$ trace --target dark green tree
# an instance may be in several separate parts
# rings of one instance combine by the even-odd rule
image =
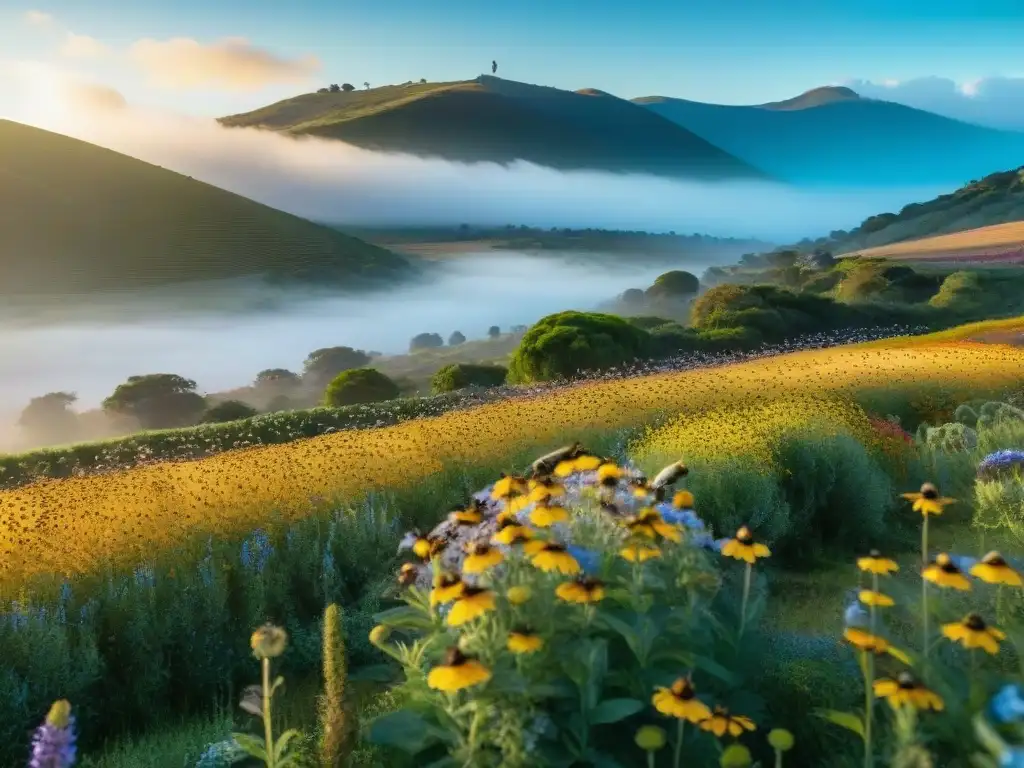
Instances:
[[[33,398],[21,412],[17,424],[33,442],[48,444],[72,442],[78,438],[78,415],[70,408],[77,400],[75,393],[63,392],[54,392]]]
[[[487,336],[493,339],[499,337],[501,333],[500,327],[496,325],[493,325],[488,328]]]
[[[370,356],[362,350],[357,350],[347,346],[332,347],[317,349],[309,354],[304,362],[303,371],[303,376],[313,388],[318,390],[326,386],[341,372],[362,367],[370,362]]]
[[[103,409],[109,413],[134,419],[142,429],[157,429],[183,427],[195,424],[206,408],[206,400],[196,392],[196,382],[174,374],[159,373],[128,377],[102,404]]]
[[[448,343],[449,346],[457,346],[462,344],[466,342],[466,337],[459,331],[455,331],[449,336]]]
[[[260,371],[256,377],[254,383],[255,388],[264,392],[276,394],[281,394],[295,391],[301,384],[301,377],[288,369],[276,368]]]
[[[657,277],[654,282],[646,291],[647,295],[653,298],[676,298],[698,294],[700,287],[699,279],[691,273],[680,270],[672,270]]]
[[[572,377],[580,373],[610,369],[648,357],[651,351],[649,334],[619,317],[607,314],[569,311],[546,316],[527,331],[513,355],[509,370],[509,382],[524,383]]]
[[[384,374],[374,368],[360,368],[342,372],[330,382],[325,392],[324,405],[336,407],[397,399],[400,395],[400,388],[394,381]]]
[[[427,349],[438,348],[444,346],[444,342],[442,338],[439,334],[435,333],[424,332],[417,335],[410,340],[409,347],[410,352]]]
[[[436,394],[455,391],[469,387],[494,387],[502,385],[505,381],[508,373],[508,368],[498,365],[459,363],[451,363],[438,370],[433,377],[431,383],[432,392]]]
[[[216,423],[236,421],[256,416],[258,411],[246,403],[238,400],[225,400],[210,407],[205,411],[200,420],[201,423]]]

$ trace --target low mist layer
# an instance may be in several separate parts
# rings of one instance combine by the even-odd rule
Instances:
[[[489,326],[527,325],[552,312],[570,309],[591,309],[631,287],[645,288],[665,267],[596,267],[585,262],[507,254],[468,254],[437,266],[431,282],[388,292],[338,298],[289,296],[275,312],[236,312],[229,317],[201,312],[139,317],[131,304],[103,306],[102,319],[79,317],[39,326],[8,326],[0,336],[0,360],[7,361],[0,382],[0,423],[10,424],[30,398],[54,391],[72,391],[79,395],[78,409],[95,407],[130,375],[161,372],[180,374],[197,381],[202,392],[220,391],[250,383],[260,370],[277,367],[299,371],[307,354],[317,348],[342,345],[387,353],[404,353],[411,338],[421,332],[439,333],[445,339],[456,329],[472,340],[485,337]],[[691,264],[686,267],[699,275],[709,264]],[[262,297],[253,289],[249,303],[258,303]]]
[[[34,107],[14,116],[35,125],[79,138],[181,172],[304,217],[324,221],[372,226],[399,224],[526,224],[534,226],[587,227],[695,232],[722,237],[754,237],[785,242],[855,225],[868,216],[932,196],[943,190],[914,188],[854,191],[805,190],[756,182],[683,182],[646,176],[588,172],[561,172],[521,162],[507,166],[485,163],[467,165],[440,160],[370,152],[337,141],[308,138],[297,139],[258,129],[224,128],[211,119],[199,119],[132,107],[108,88],[57,79],[35,92]]]

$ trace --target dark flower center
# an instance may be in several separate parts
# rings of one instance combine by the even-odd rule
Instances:
[[[986,625],[983,619],[977,614],[972,613],[967,616],[963,622],[965,627],[972,631],[978,632],[985,630]]]
[[[471,599],[488,591],[485,587],[473,586],[466,585],[463,590],[462,599]]]
[[[921,488],[920,492],[923,497],[930,500],[934,500],[938,498],[938,489],[933,484],[925,483]]]
[[[911,675],[906,672],[902,672],[899,676],[897,680],[899,688],[906,690],[912,690],[918,687],[917,683]]]
[[[469,660],[467,656],[465,656],[457,646],[451,646],[448,650],[444,659],[443,665],[446,666],[456,667],[464,664]]]
[[[749,545],[753,543],[753,538],[752,534],[748,528],[744,526],[736,533],[736,539],[740,544]]]
[[[989,565],[997,567],[1005,567],[1007,564],[1004,558],[997,552],[989,552],[982,560],[983,563]]]
[[[876,549],[872,549],[869,553],[869,557],[873,559],[878,559],[882,556],[881,555],[880,551]]]

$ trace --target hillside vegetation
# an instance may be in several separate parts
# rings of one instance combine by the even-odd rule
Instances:
[[[835,231],[821,242],[836,253],[846,253],[918,239],[1019,222],[1024,219],[1024,166],[1015,169],[990,174],[928,201],[909,204],[896,213],[886,212],[870,217],[849,232]],[[969,235],[964,233],[959,240],[949,241],[949,247],[957,248],[1000,246],[1022,241],[1013,228],[1006,228],[1001,230],[979,231]]]
[[[368,280],[392,279],[411,269],[409,263],[395,253],[182,175],[88,143],[18,123],[0,121],[0,291],[13,295],[113,292],[181,282],[259,276],[278,281],[331,281],[346,285]]]
[[[821,88],[783,102],[754,106],[717,105],[658,96],[640,98],[633,101],[689,130],[717,146],[776,177],[794,183],[827,186],[841,185],[875,187],[882,185],[958,185],[996,169],[1016,166],[1024,154],[1024,134],[972,125],[891,102],[860,98],[848,88]]]
[[[295,135],[337,139],[368,149],[440,157],[455,161],[509,163],[522,160],[560,169],[596,169],[619,172],[643,172],[663,176],[709,179],[766,178],[763,173],[684,128],[630,102],[596,90],[573,92],[483,76],[471,81],[393,85],[373,89],[305,94],[247,113],[221,118],[221,124],[231,127],[258,127]]]

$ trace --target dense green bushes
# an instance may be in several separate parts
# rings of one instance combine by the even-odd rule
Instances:
[[[438,370],[432,379],[431,388],[433,393],[437,394],[456,391],[469,387],[497,387],[504,383],[508,373],[508,369],[499,365],[491,365],[460,363],[451,363]]]
[[[325,405],[336,407],[371,403],[391,400],[399,398],[401,394],[399,386],[386,375],[373,368],[359,368],[342,372],[331,381],[326,390],[324,398]]]
[[[524,383],[570,378],[585,372],[604,370],[629,364],[648,358],[651,352],[649,335],[620,317],[606,314],[569,311],[546,316],[527,331],[512,358],[509,369],[509,382]]]

